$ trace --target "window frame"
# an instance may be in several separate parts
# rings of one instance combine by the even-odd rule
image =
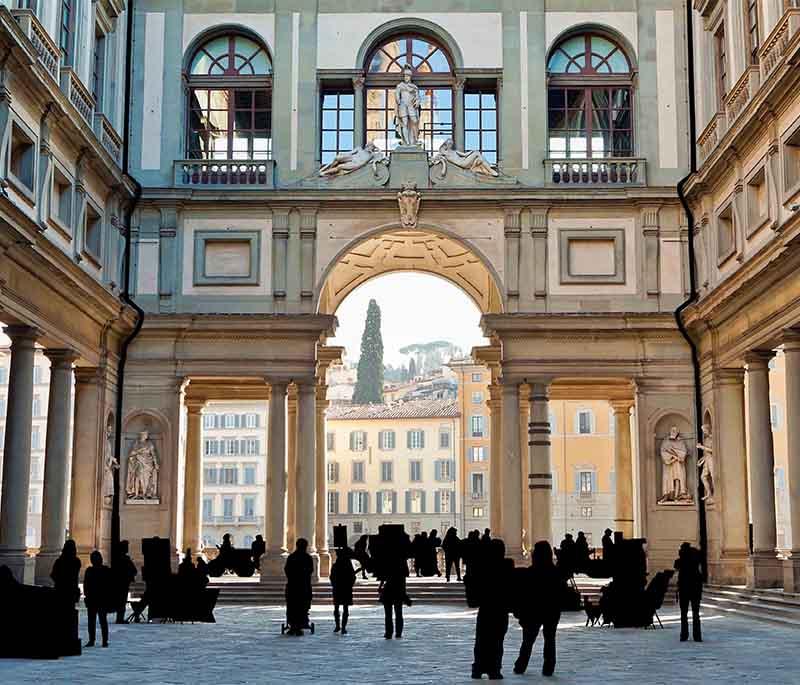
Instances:
[[[718,111],[724,111],[726,98],[728,94],[729,85],[728,62],[727,64],[728,52],[726,42],[727,34],[725,21],[723,17],[712,33],[713,44],[715,85],[717,90],[718,106]]]
[[[743,0],[744,8],[744,27],[749,53],[749,65],[759,65],[759,58],[758,54],[761,46],[761,24],[760,20],[761,4],[758,0]]]
[[[76,4],[77,0],[60,0],[57,16],[58,32],[57,44],[61,53],[62,59],[62,66],[69,67],[74,67],[74,51]],[[65,7],[67,9],[66,22],[65,19]],[[66,31],[66,40],[64,35]]]

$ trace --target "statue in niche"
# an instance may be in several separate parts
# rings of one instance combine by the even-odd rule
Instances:
[[[114,471],[119,469],[119,464],[114,457],[113,432],[111,428],[107,428],[106,435],[104,457],[104,464],[102,488],[102,494],[107,505],[112,503],[114,492]]]
[[[340,153],[331,161],[321,167],[318,173],[323,177],[336,177],[352,173],[371,163],[374,174],[377,178],[379,164],[387,165],[388,161],[384,154],[374,143],[370,142],[364,147],[357,147],[350,151]]]
[[[421,195],[416,188],[416,184],[403,184],[401,191],[397,193],[398,202],[400,213],[401,223],[404,228],[414,228],[417,226],[418,216],[421,200]]]
[[[480,151],[461,152],[456,149],[453,139],[448,139],[443,142],[438,151],[431,159],[430,166],[441,165],[441,174],[443,177],[446,173],[448,163],[477,175],[496,177],[500,176],[498,170],[484,158]]]
[[[700,477],[704,490],[703,501],[712,502],[714,494],[713,467],[713,438],[711,426],[707,423],[703,423],[701,429],[703,436],[703,442],[697,445],[697,449],[702,452],[703,456],[698,459],[698,466],[701,468]]]
[[[411,81],[413,70],[407,63],[403,69],[403,79],[395,88],[395,129],[403,146],[419,146],[420,95],[418,86]]]
[[[127,468],[126,491],[129,500],[158,500],[158,479],[160,466],[154,443],[150,440],[148,431],[144,430],[139,433],[139,437],[130,449],[127,460]]]
[[[693,501],[687,487],[687,475],[686,462],[688,451],[685,442],[680,436],[677,426],[672,426],[667,437],[661,442],[660,455],[662,462],[662,495],[658,503],[689,503]]]

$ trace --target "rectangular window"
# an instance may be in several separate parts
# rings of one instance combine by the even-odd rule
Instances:
[[[479,438],[484,436],[484,417],[481,415],[475,415],[470,418],[470,424],[471,436],[474,438]]]
[[[244,466],[244,485],[255,485],[256,483],[257,466],[254,464],[249,464]]]
[[[410,449],[424,449],[424,430],[411,430],[407,432],[407,447]]]
[[[367,435],[365,431],[352,431],[350,434],[350,451],[362,451],[366,450],[367,444]]]
[[[327,498],[328,514],[339,514],[339,493],[335,491],[328,491]]]
[[[217,484],[218,480],[218,472],[217,468],[212,466],[213,467],[204,467],[204,483],[207,485],[213,485]]]
[[[732,203],[729,203],[717,216],[718,263],[720,263],[731,257],[736,250],[735,229],[734,215],[733,210]]]
[[[719,105],[720,110],[724,109],[724,104],[728,91],[727,60],[727,51],[725,29],[724,22],[721,22],[719,27],[714,34],[715,60],[715,64]]]
[[[244,496],[242,502],[243,502],[242,511],[242,517],[253,519],[255,516],[256,499],[255,496]]]
[[[488,162],[495,165],[497,161],[498,143],[497,96],[493,90],[467,90],[464,95],[464,115],[465,151],[479,150]]]
[[[11,148],[9,162],[9,170],[14,178],[23,189],[33,196],[35,185],[34,177],[35,171],[36,147],[33,139],[15,121],[12,125],[11,140]]]
[[[770,403],[770,413],[771,425],[773,429],[778,429],[780,426],[780,420],[781,416],[780,407],[777,403]]]
[[[484,509],[483,507],[473,507],[472,510],[472,517],[475,518],[483,518],[485,514]]]
[[[442,482],[449,482],[454,480],[454,462],[450,460],[438,460],[436,463],[436,480]]]
[[[482,382],[482,373],[479,372],[475,372],[471,374],[471,380],[472,382],[477,383]]]
[[[474,446],[470,448],[469,457],[470,462],[476,463],[477,462],[482,462],[486,460],[486,448],[482,446]]]
[[[64,229],[70,232],[72,225],[72,210],[73,200],[72,183],[65,173],[61,170],[59,166],[54,165],[53,174],[53,182],[50,211],[51,217],[61,224]]]
[[[224,497],[223,500],[223,517],[230,520],[233,516],[234,501],[232,497]]]
[[[472,403],[480,405],[483,401],[483,393],[478,391],[472,393]]]
[[[322,93],[321,122],[321,141],[320,158],[323,165],[332,161],[339,153],[351,151],[355,147],[354,134],[354,95],[352,91],[344,90],[327,90]]]
[[[34,385],[38,385],[42,384],[42,366],[36,365],[34,369],[33,381]]]
[[[378,492],[378,512],[384,514],[392,514],[396,513],[394,508],[395,506],[395,497],[393,491],[386,490]]]
[[[61,8],[59,24],[59,45],[65,66],[72,64],[72,46],[73,42],[72,37],[74,23],[73,20],[73,7],[75,0],[61,0]]]
[[[363,521],[353,521],[352,525],[353,529],[353,533],[357,535],[361,535],[363,533],[364,529]]]
[[[357,514],[367,514],[368,512],[369,495],[367,492],[359,491],[352,492],[353,509],[352,513]]]
[[[102,216],[98,210],[91,204],[87,202],[85,216],[85,238],[84,242],[86,251],[92,257],[99,262],[101,258],[102,254],[101,250],[102,246],[102,229],[103,223]]]
[[[748,235],[763,225],[769,217],[769,202],[765,170],[763,166],[747,180],[746,187],[747,215],[747,227]]]
[[[211,521],[213,518],[213,498],[209,497],[203,497],[203,521]]]
[[[363,483],[365,476],[365,463],[362,461],[354,461],[352,464],[352,475],[351,480],[355,483]]]
[[[213,429],[215,425],[215,415],[211,414],[203,414],[203,429]]]
[[[339,483],[339,464],[336,462],[329,462],[327,466],[327,479],[329,483]]]
[[[439,434],[439,449],[449,449],[450,445],[450,429],[440,429]]]
[[[420,490],[413,490],[409,492],[408,502],[409,500],[409,507],[407,513],[416,514],[424,513],[424,492]]]
[[[758,0],[745,0],[746,10],[747,13],[746,20],[749,42],[751,64],[758,64],[758,53],[760,45],[759,11],[760,11]]]
[[[260,454],[260,440],[256,438],[247,438],[245,442],[245,454],[249,456],[256,456]]]
[[[235,415],[230,414],[226,414],[224,417],[224,428],[235,428]]]
[[[396,441],[395,432],[390,430],[379,431],[379,449],[384,450],[391,450],[395,449]]]
[[[216,440],[212,439],[204,439],[204,456],[216,455],[218,452],[217,448],[218,444]]]
[[[30,473],[30,477],[31,481],[35,481],[42,480],[41,463],[41,459],[37,458],[32,458],[31,461]]]
[[[593,514],[592,513],[592,507],[583,506],[585,507],[581,507],[581,517],[584,518],[591,518]]]
[[[238,454],[238,440],[229,438],[222,441],[224,445],[225,450],[224,451],[225,455],[232,456]]]
[[[484,473],[471,473],[471,486],[472,496],[475,498],[483,498],[485,490],[484,477]]]
[[[437,492],[437,496],[439,507],[438,512],[449,512],[453,511],[454,498],[452,490],[446,489],[442,489]]]
[[[389,461],[381,461],[381,482],[393,482],[393,462]]]
[[[95,98],[97,112],[103,112],[103,101],[104,79],[106,55],[106,38],[104,33],[97,28],[95,35],[94,50],[92,66],[92,94]]]
[[[412,482],[422,482],[422,461],[417,460],[409,461],[409,480]]]
[[[41,448],[41,434],[39,426],[33,426],[31,434],[31,449],[37,450]]]
[[[247,428],[257,428],[259,425],[259,414],[250,413],[245,415],[245,424]]]
[[[335,432],[326,432],[326,447],[327,451],[334,451],[335,447]]]
[[[783,148],[785,187],[784,193],[793,195],[800,187],[800,127],[797,127],[785,140]]]
[[[222,484],[227,485],[233,485],[237,484],[238,480],[238,470],[236,466],[224,466],[222,469]]]
[[[41,415],[42,405],[40,396],[38,394],[34,395],[32,403],[32,417],[40,417]]]
[[[589,495],[593,493],[593,472],[589,471],[579,471],[579,493],[582,495]]]
[[[591,412],[587,411],[578,411],[578,434],[592,434],[592,417]]]

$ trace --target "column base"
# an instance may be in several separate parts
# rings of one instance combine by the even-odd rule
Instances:
[[[38,553],[35,558],[35,584],[39,586],[52,587],[53,583],[50,574],[56,559],[60,556],[60,551],[48,550],[43,550]]]
[[[260,574],[261,582],[267,582],[276,578],[285,579],[285,573],[284,569],[288,553],[283,551],[268,552],[261,556],[260,565]]]
[[[319,559],[319,575],[322,577],[327,577],[330,575],[331,563],[331,555],[328,550],[323,550],[318,553]]]
[[[714,584],[727,585],[742,585],[746,583],[747,579],[747,571],[749,556],[746,552],[738,553],[729,552],[724,554],[718,559],[709,558],[708,566],[710,582]]]
[[[791,556],[783,561],[783,587],[785,593],[800,593],[800,551],[792,551]]]
[[[747,587],[752,589],[759,588],[778,588],[783,586],[783,562],[779,560],[774,552],[755,552],[750,556],[747,566]]]
[[[14,577],[18,582],[31,585],[34,584],[35,576],[35,558],[28,556],[25,548],[18,549],[10,548],[0,549],[0,566],[4,565],[9,567]]]

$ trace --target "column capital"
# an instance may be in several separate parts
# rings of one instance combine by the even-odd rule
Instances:
[[[40,337],[41,333],[38,328],[31,326],[16,324],[3,326],[3,331],[11,340],[13,345],[26,341],[33,343]]]
[[[207,400],[203,398],[184,397],[184,403],[189,414],[195,414],[199,415],[207,404]]]
[[[718,368],[713,371],[713,380],[712,382],[714,387],[725,385],[743,385],[744,381],[744,368]]]
[[[77,366],[74,371],[76,384],[95,384],[101,382],[103,370],[99,367],[83,367]]]
[[[529,389],[530,387],[529,398],[529,402],[538,401],[549,401],[550,385],[552,379],[538,378],[526,379]]]
[[[294,379],[294,384],[297,391],[297,395],[312,394],[316,394],[317,389],[316,379],[313,377],[308,378]]]
[[[268,378],[267,381],[269,385],[270,395],[279,395],[286,396],[289,383],[289,381],[281,378]]]
[[[43,353],[50,360],[51,368],[56,369],[60,368],[64,369],[71,368],[72,364],[81,357],[77,352],[71,349],[45,349]]]
[[[609,400],[609,404],[611,407],[614,414],[618,414],[621,413],[625,414],[629,414],[634,405],[634,401],[632,397],[631,399],[617,399]]]
[[[794,328],[788,328],[783,331],[781,339],[785,351],[790,350],[800,350],[800,329]]]
[[[768,369],[769,362],[774,356],[774,352],[770,350],[749,350],[744,356],[744,360],[747,366],[748,370],[764,369]]]

